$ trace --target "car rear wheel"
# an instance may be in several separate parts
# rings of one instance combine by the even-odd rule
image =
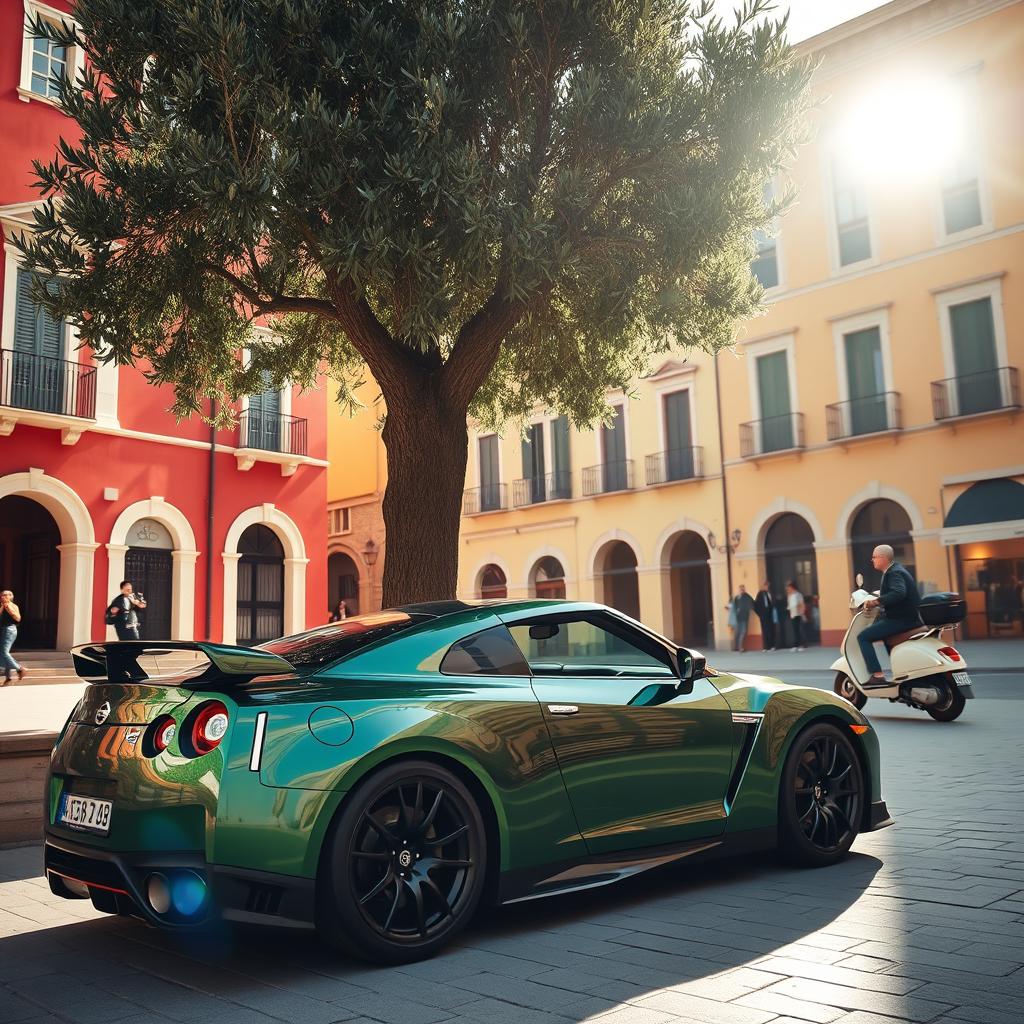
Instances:
[[[865,706],[867,699],[866,695],[859,690],[845,673],[837,673],[834,685],[834,692],[848,701],[858,709],[862,709]]]
[[[789,752],[783,769],[779,803],[779,843],[781,852],[791,862],[806,866],[824,866],[835,863],[845,857],[859,830],[864,804],[864,783],[859,759],[851,741],[839,727],[830,723],[821,723],[809,727],[797,736]]]
[[[485,879],[486,837],[482,816],[470,792],[457,776],[440,766],[426,761],[397,762],[372,775],[350,795],[327,837],[318,888],[322,895],[318,925],[325,937],[344,952],[372,962],[394,964],[429,958],[449,942],[470,920],[479,902]]]

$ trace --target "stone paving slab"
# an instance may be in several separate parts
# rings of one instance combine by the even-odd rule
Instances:
[[[1024,763],[1019,754],[1018,701],[979,698],[954,725],[938,724],[910,710],[887,707],[874,717],[884,756],[884,793],[898,825],[858,839],[852,856],[835,868],[807,872],[783,868],[767,855],[704,866],[693,862],[595,892],[491,911],[452,948],[432,961],[396,969],[377,969],[342,959],[310,937],[248,928],[228,933],[223,944],[181,939],[53,897],[41,876],[38,846],[0,851],[0,1024],[280,1024],[583,1024],[939,1024],[1020,1024],[1024,1002]]]

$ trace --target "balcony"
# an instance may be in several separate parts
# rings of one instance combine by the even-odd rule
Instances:
[[[742,458],[753,458],[773,453],[790,451],[804,448],[804,418],[802,413],[795,412],[740,424],[740,449]]]
[[[931,386],[934,420],[939,421],[981,414],[1021,408],[1018,368],[1007,366],[932,382]]]
[[[584,468],[582,472],[582,492],[585,497],[601,494],[632,489],[633,485],[633,465],[632,460],[618,460]]]
[[[75,444],[90,421],[95,419],[96,395],[96,366],[14,350],[0,350],[0,408],[0,436],[10,435],[18,421],[39,426],[58,426],[62,428],[63,444]]]
[[[463,497],[463,515],[470,515],[507,509],[507,485],[500,483],[465,489]]]
[[[291,476],[307,455],[307,419],[281,414],[269,414],[249,409],[242,412],[239,418],[239,447],[235,453],[239,469],[246,472],[257,462],[268,462],[280,464],[282,476]]]
[[[649,455],[645,459],[645,479],[648,486],[663,484],[676,481],[684,481],[703,477],[703,448],[698,446],[665,451]]]
[[[826,406],[826,424],[828,441],[835,441],[901,429],[900,395],[895,392],[884,392]]]
[[[539,476],[514,480],[512,486],[512,503],[514,507],[522,507],[543,502],[568,499],[572,497],[571,474],[567,471],[559,471]]]

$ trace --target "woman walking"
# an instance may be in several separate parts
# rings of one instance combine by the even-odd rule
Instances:
[[[21,615],[20,610],[14,600],[13,591],[5,590],[0,593],[0,660],[3,664],[4,672],[4,685],[10,682],[13,673],[17,673],[18,679],[24,678],[26,672],[13,657],[10,652],[17,638],[18,632],[18,625],[21,621]]]

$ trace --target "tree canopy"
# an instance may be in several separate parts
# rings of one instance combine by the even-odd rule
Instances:
[[[72,323],[102,358],[145,365],[154,381],[174,384],[178,414],[201,412],[204,397],[230,398],[288,380],[311,385],[324,361],[351,384],[366,365],[379,383],[391,420],[436,409],[464,424],[467,411],[490,423],[523,415],[540,402],[586,424],[602,413],[606,389],[624,384],[669,344],[715,349],[731,341],[734,323],[757,310],[761,291],[749,273],[753,232],[777,211],[764,203],[764,187],[799,142],[809,69],[786,46],[784,22],[767,19],[765,0],[748,0],[731,24],[684,0],[231,0],[77,0],[77,30],[40,24],[38,32],[84,48],[88,60],[81,87],[64,86],[60,100],[82,131],[36,168],[43,203],[36,233],[20,242],[26,264],[61,282],[57,293],[37,296]],[[385,425],[390,463],[412,435]],[[269,320],[278,339],[269,342],[251,328]]]

